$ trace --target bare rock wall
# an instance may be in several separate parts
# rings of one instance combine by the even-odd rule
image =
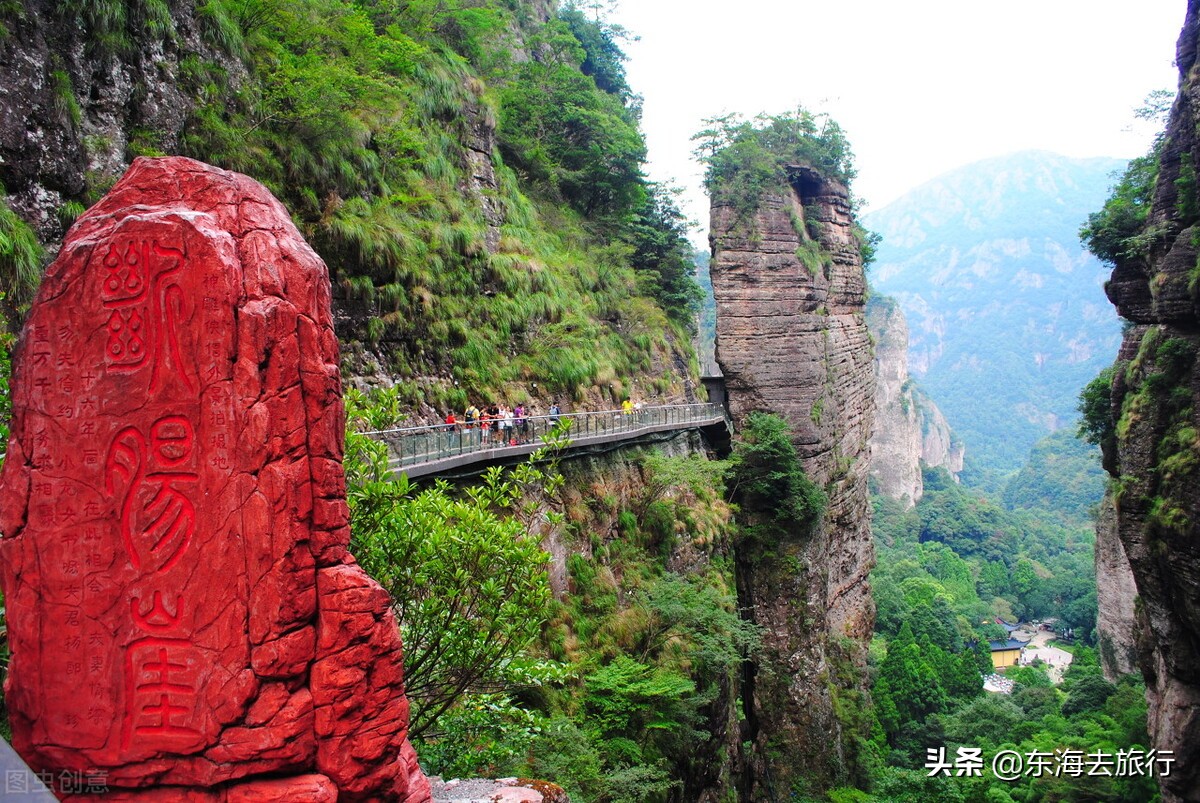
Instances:
[[[730,206],[714,202],[711,227],[713,287],[717,305],[717,358],[726,379],[731,414],[739,424],[752,411],[773,412],[787,419],[806,473],[830,496],[826,513],[809,538],[754,566],[743,566],[742,596],[765,631],[763,653],[745,693],[752,748],[748,761],[751,797],[805,778],[826,786],[855,774],[855,760],[848,747],[853,742],[834,713],[834,696],[843,692],[834,678],[862,668],[875,617],[866,577],[875,560],[869,529],[867,441],[874,421],[874,377],[864,309],[865,283],[847,189],[806,167],[790,168],[790,183],[765,195],[751,219],[744,219]]]

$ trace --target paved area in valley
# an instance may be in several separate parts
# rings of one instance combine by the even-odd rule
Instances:
[[[1041,659],[1053,683],[1058,684],[1062,682],[1063,676],[1073,657],[1070,653],[1057,647],[1048,645],[1049,641],[1054,638],[1054,632],[1040,629],[1033,630],[1022,628],[1014,633],[1014,637],[1024,640],[1028,636],[1030,640],[1022,655],[1022,664],[1032,663],[1036,659]]]

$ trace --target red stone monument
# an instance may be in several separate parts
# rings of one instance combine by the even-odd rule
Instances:
[[[403,690],[400,637],[387,595],[351,558],[342,458],[344,417],[326,266],[301,238],[285,210],[261,184],[184,158],[139,159],[103,200],[79,219],[47,273],[22,333],[14,368],[12,433],[0,483],[0,557],[12,655],[7,690],[15,748],[33,768],[65,779],[103,779],[107,800],[282,801],[426,801],[430,790],[406,737],[408,707]]]

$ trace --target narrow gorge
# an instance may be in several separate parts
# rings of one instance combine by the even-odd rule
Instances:
[[[987,762],[1004,747],[1173,751],[1163,802],[1200,801],[1200,102],[1200,0],[1191,0],[1177,53],[1182,85],[1163,139],[1131,168],[1082,236],[1114,270],[1105,290],[1126,323],[1116,365],[1083,391],[1084,443],[1073,437],[1076,384],[1117,341],[1118,326],[1074,234],[1115,159],[1074,159],[1034,150],[963,166],[864,216],[850,138],[828,114],[805,111],[708,118],[690,143],[706,174],[709,249],[697,251],[684,194],[650,176],[649,99],[628,75],[630,38],[614,3],[543,0],[0,0],[0,461],[7,484],[0,498],[0,655],[13,743],[34,773],[99,770],[118,799],[231,800],[288,786],[296,798],[426,801],[480,800],[454,779],[521,778],[523,800],[562,803],[854,803],[1148,800],[1160,778],[965,777],[921,769],[928,752],[978,746]],[[48,313],[31,306],[46,267],[79,259],[98,219],[154,214],[152,195],[130,195],[127,175],[157,171],[178,195],[201,173],[270,201],[226,205],[229,260],[202,262],[144,233],[111,281],[152,269],[179,278],[150,309],[153,347],[187,383],[199,372],[240,377],[270,404],[235,417],[179,391],[141,412],[142,379],[108,352],[140,341],[144,319],[96,277]],[[211,689],[185,712],[172,700],[166,652],[139,676],[117,657],[77,662],[43,627],[82,587],[111,602],[65,613],[68,644],[108,640],[106,656],[173,634],[177,590],[249,639],[225,662],[247,687],[227,701]],[[296,351],[287,318],[254,328],[255,302],[289,293],[320,302],[320,348]],[[988,642],[1005,643],[1018,620],[1057,640],[1074,665],[997,667]],[[134,572],[120,555],[172,548],[171,537],[228,517],[245,525],[197,531],[189,562]],[[76,556],[72,517],[91,504],[97,528],[147,524],[136,537]],[[105,373],[107,430],[85,434],[80,354]],[[323,403],[295,425],[290,359],[307,383],[319,362]],[[140,735],[172,731],[172,715],[193,717],[215,742],[135,743]],[[135,488],[128,461],[140,455],[206,479],[194,489],[152,472]],[[332,575],[347,581],[331,605],[271,577]],[[187,513],[158,541],[158,486]],[[215,491],[229,461],[264,493]],[[91,718],[30,701],[34,693],[64,702],[89,694]],[[277,476],[253,467],[269,457],[322,466]],[[88,489],[73,509],[65,473],[74,459]],[[277,255],[258,244],[270,228],[296,246]],[[262,547],[255,573],[240,573],[243,545]],[[49,448],[30,421],[67,432]],[[185,229],[208,212],[202,208],[172,211]],[[1112,483],[1097,514],[1102,483],[1099,450]],[[189,619],[187,632],[216,637],[211,625]],[[38,573],[63,580],[43,595]]]

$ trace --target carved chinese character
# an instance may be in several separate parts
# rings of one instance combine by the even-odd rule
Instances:
[[[162,245],[156,240],[139,239],[123,243],[111,242],[102,262],[106,271],[102,284],[101,299],[106,310],[110,310],[105,326],[106,333],[105,356],[110,368],[119,371],[134,371],[149,365],[151,369],[149,384],[151,392],[162,388],[168,373],[175,377],[190,391],[197,388],[180,351],[179,331],[191,313],[186,297],[176,280],[183,266],[183,250]]]
[[[201,734],[192,724],[196,714],[197,676],[198,655],[194,646],[185,639],[149,637],[133,643],[127,651],[125,661],[125,715],[122,728],[122,747],[127,749],[138,739],[150,737],[155,745],[180,740],[185,744],[199,739]]]
[[[153,423],[149,440],[136,427],[129,427],[118,433],[109,449],[105,470],[105,490],[111,497],[120,494],[121,534],[132,564],[137,569],[147,568],[156,572],[166,571],[179,560],[194,534],[196,513],[192,499],[177,486],[196,482],[198,477],[195,471],[182,470],[192,461],[195,436],[191,423],[182,416],[166,416]]]

